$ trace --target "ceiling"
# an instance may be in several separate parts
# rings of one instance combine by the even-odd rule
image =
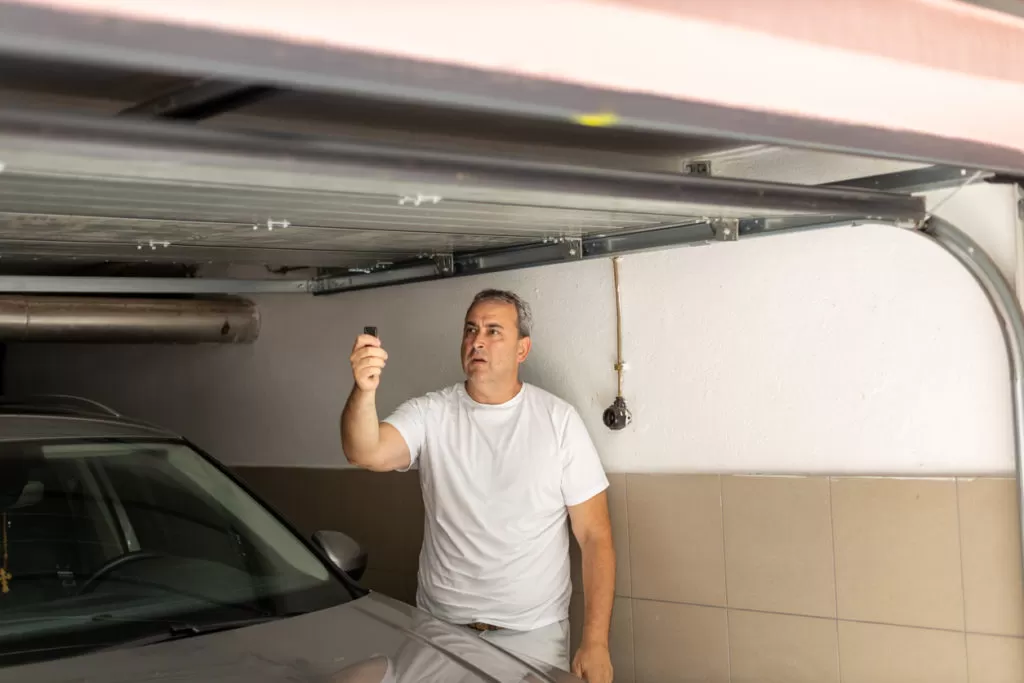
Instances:
[[[194,274],[209,265],[257,267],[272,272],[307,268],[325,274],[366,273],[453,255],[478,254],[576,240],[611,239],[618,235],[642,235],[721,217],[744,219],[796,216],[907,218],[915,209],[864,190],[826,190],[809,197],[798,187],[751,182],[745,184],[684,174],[685,162],[742,154],[747,145],[735,140],[596,126],[331,93],[288,90],[198,78],[198,74],[156,73],[84,63],[51,61],[0,54],[0,274]]]

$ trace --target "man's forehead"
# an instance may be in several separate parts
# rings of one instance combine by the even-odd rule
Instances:
[[[482,301],[471,307],[467,312],[465,322],[500,324],[502,322],[514,321],[516,314],[515,306],[509,303],[496,301]]]

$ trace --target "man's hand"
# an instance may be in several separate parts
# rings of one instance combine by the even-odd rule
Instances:
[[[350,359],[356,386],[364,392],[374,392],[379,385],[381,372],[385,366],[388,355],[381,346],[379,338],[364,334],[356,339]]]
[[[613,668],[611,662],[609,648],[603,644],[591,644],[583,643],[577,652],[572,663],[572,673],[590,683],[611,683],[613,679]]]

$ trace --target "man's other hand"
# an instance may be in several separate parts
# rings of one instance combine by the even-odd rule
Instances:
[[[590,683],[612,683],[613,677],[613,668],[611,663],[609,647],[602,644],[590,644],[584,643],[577,651],[572,664],[572,673]]]

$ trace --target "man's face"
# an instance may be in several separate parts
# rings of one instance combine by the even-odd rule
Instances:
[[[518,334],[516,307],[512,304],[500,301],[481,301],[470,308],[466,316],[461,349],[463,368],[468,378],[480,381],[502,381],[516,378],[519,364],[526,360],[530,347],[530,338],[520,338]]]

